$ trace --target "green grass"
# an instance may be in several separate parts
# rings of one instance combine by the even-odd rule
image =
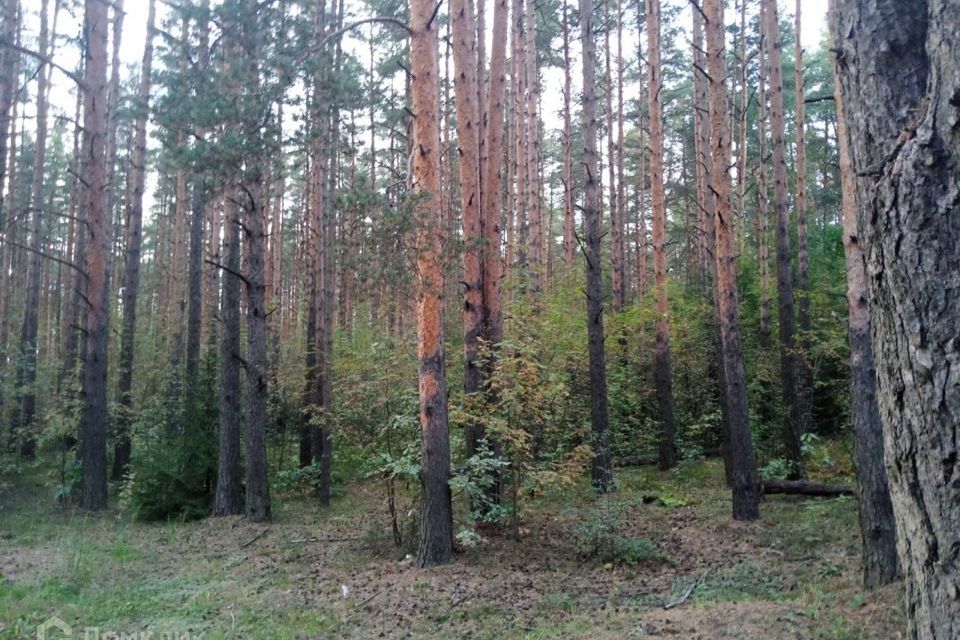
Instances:
[[[661,627],[662,604],[679,599],[694,581],[699,582],[688,602],[670,612],[672,624],[753,624],[728,636],[755,637],[759,627],[787,631],[793,636],[838,640],[883,637],[900,625],[899,598],[877,604],[876,595],[859,589],[859,542],[855,503],[848,499],[804,500],[779,496],[764,501],[761,521],[746,524],[729,521],[729,495],[722,483],[722,463],[714,460],[683,464],[667,473],[651,468],[617,469],[618,492],[598,497],[584,483],[565,496],[549,494],[526,503],[523,538],[489,536],[490,541],[460,555],[456,566],[420,573],[394,549],[389,538],[384,503],[377,484],[351,487],[327,512],[319,512],[307,496],[280,495],[273,503],[275,518],[263,536],[245,545],[264,529],[238,518],[144,524],[115,509],[99,515],[57,508],[40,478],[29,473],[15,480],[0,503],[0,638],[34,638],[37,626],[53,614],[73,625],[127,632],[202,633],[204,638],[359,638],[403,632],[411,638],[644,638]],[[620,542],[637,561],[586,558],[580,537],[594,531]],[[340,595],[341,584],[350,585],[350,598]],[[857,617],[872,606],[872,615]],[[762,618],[752,623],[751,611]]]

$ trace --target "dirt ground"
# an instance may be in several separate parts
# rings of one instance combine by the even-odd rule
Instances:
[[[278,501],[276,522],[259,526],[238,518],[210,519],[193,523],[142,524],[114,512],[99,516],[60,512],[4,501],[0,524],[0,637],[34,637],[35,626],[53,614],[76,626],[187,632],[205,638],[591,638],[764,639],[849,638],[894,639],[903,637],[902,584],[867,593],[859,585],[859,537],[853,500],[816,500],[770,497],[758,522],[734,523],[728,517],[729,500],[716,463],[701,463],[666,475],[648,468],[619,472],[621,490],[607,498],[581,493],[576,500],[542,497],[529,502],[517,537],[513,532],[484,530],[482,544],[459,551],[456,564],[428,570],[417,570],[411,558],[392,544],[383,496],[375,485],[354,486],[328,513],[318,513],[306,498]],[[617,540],[646,541],[646,555],[629,565],[618,561],[615,553],[591,548],[590,523],[615,518]]]

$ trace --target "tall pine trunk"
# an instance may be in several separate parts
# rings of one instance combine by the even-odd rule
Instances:
[[[501,197],[503,153],[503,135],[505,108],[506,62],[506,47],[499,44],[507,42],[508,12],[507,0],[497,0],[494,7],[493,28],[493,42],[498,43],[491,52],[483,143],[485,160],[482,170],[482,205],[481,209],[484,239],[482,260],[483,280],[483,332],[485,340],[494,348],[502,339],[501,242]]]
[[[571,107],[572,95],[570,41],[569,13],[568,0],[564,0],[562,22],[564,79],[563,92],[563,185],[564,207],[564,234],[563,239],[565,267],[568,273],[572,268],[576,249],[574,203],[571,144],[572,126]]]
[[[583,212],[585,244],[588,350],[591,390],[591,414],[593,455],[592,470],[592,482],[595,489],[601,492],[614,490],[612,467],[605,357],[602,283],[599,166],[597,148],[596,67],[596,47],[593,18],[593,6],[591,0],[580,0],[580,13],[583,87],[581,112],[584,152],[585,179]]]
[[[870,308],[865,255],[858,230],[856,181],[851,156],[849,133],[846,122],[838,69],[834,92],[839,142],[838,146],[846,268],[851,379],[851,401],[854,432],[854,455],[857,471],[860,523],[862,544],[861,561],[865,586],[874,587],[890,583],[899,577],[894,517],[886,471],[883,462],[883,431],[877,395],[876,367],[871,339]]]
[[[738,520],[752,520],[759,516],[760,489],[751,439],[742,349],[736,262],[737,251],[733,209],[731,205],[731,184],[729,170],[731,151],[727,90],[724,80],[727,72],[724,39],[724,14],[722,0],[705,1],[708,74],[710,78],[709,90],[712,160],[712,190],[715,195],[716,301],[720,325],[724,394],[728,429],[728,477],[733,493],[732,516]]]
[[[800,331],[805,332],[810,330],[809,299],[810,290],[809,279],[809,262],[807,232],[806,157],[805,124],[803,50],[801,40],[801,8],[802,0],[796,0],[794,21],[795,39],[794,54],[795,76],[795,135],[796,139],[795,162],[796,181],[795,200],[798,251],[797,262],[797,282],[800,293],[798,301],[798,318]],[[809,380],[804,380],[804,392],[808,393]],[[801,337],[801,343],[807,343],[806,337]]]
[[[245,515],[250,521],[259,522],[269,520],[271,514],[267,466],[266,435],[268,392],[267,330],[265,301],[264,258],[266,239],[266,220],[263,164],[259,156],[265,143],[260,122],[261,115],[258,110],[243,114],[252,156],[246,160],[241,185],[244,221],[244,267],[246,282],[247,356],[246,360],[247,404],[245,463]],[[246,0],[242,18],[242,63],[245,67],[247,86],[257,89],[261,82],[259,63],[259,27],[256,0]]]
[[[796,322],[794,308],[793,277],[787,185],[786,147],[785,142],[783,84],[781,64],[781,42],[778,27],[778,14],[775,0],[762,0],[764,5],[763,26],[769,65],[770,112],[773,157],[774,201],[776,220],[777,281],[781,363],[782,395],[785,414],[785,439],[787,456],[792,466],[790,477],[804,476],[801,446],[801,436],[804,430],[802,405],[799,386],[799,360],[796,341]]]
[[[648,48],[650,135],[651,161],[650,167],[655,289],[655,335],[654,376],[658,399],[661,434],[659,453],[659,464],[661,469],[669,469],[676,464],[676,428],[674,418],[669,334],[670,330],[667,287],[668,281],[666,247],[666,211],[663,180],[663,156],[664,150],[662,100],[663,83],[660,54],[660,35],[661,23],[660,0],[647,0],[646,9],[647,42]]]
[[[615,314],[622,310],[624,303],[624,290],[623,221],[620,214],[621,205],[618,199],[618,187],[616,173],[617,163],[615,159],[618,153],[615,143],[614,130],[614,113],[613,108],[615,93],[615,79],[612,58],[612,48],[610,34],[613,24],[610,13],[610,0],[604,0],[603,8],[604,26],[604,60],[606,69],[605,88],[606,93],[604,102],[606,112],[605,117],[607,144],[606,164],[608,181],[607,188],[610,216],[612,310]]]
[[[107,507],[106,429],[108,420],[107,392],[107,351],[109,336],[108,278],[107,269],[112,229],[107,201],[106,131],[107,118],[107,5],[97,0],[85,0],[85,33],[86,51],[84,81],[84,150],[86,157],[83,183],[86,214],[85,234],[86,238],[84,269],[85,273],[86,326],[83,355],[82,388],[83,405],[80,422],[82,475],[80,504],[86,510],[101,510]]]
[[[220,314],[221,321],[219,358],[220,362],[218,460],[217,481],[212,514],[216,516],[237,515],[243,512],[243,493],[241,457],[241,394],[240,371],[242,365],[240,317],[241,280],[239,276],[241,259],[239,205],[232,205],[224,220],[224,234],[225,272],[222,278]]]
[[[455,73],[456,114],[460,184],[460,206],[462,218],[464,249],[463,277],[464,293],[463,319],[464,343],[464,393],[473,395],[480,390],[481,373],[478,359],[483,317],[482,243],[479,180],[479,132],[480,128],[477,81],[476,30],[472,3],[467,0],[452,0],[450,8],[452,22],[453,54]],[[478,427],[472,423],[467,426],[466,440],[467,456],[477,451]]]
[[[767,47],[762,27],[758,49],[758,112],[757,116],[758,138],[757,195],[758,206],[757,217],[759,288],[760,307],[759,312],[759,337],[760,345],[765,348],[769,347],[771,332],[770,322],[769,265],[769,213],[767,163],[767,92],[766,85],[767,65],[765,51]],[[764,3],[760,5],[760,24],[763,25]]]
[[[956,58],[960,45],[960,15],[952,0],[905,1],[887,0],[838,1],[831,18],[844,109],[852,148],[858,203],[858,241],[866,251],[872,337],[877,373],[877,393],[900,559],[906,581],[906,607],[910,620],[908,638],[944,640],[960,637],[960,506],[958,502],[957,427],[960,422],[957,322],[960,313],[960,157],[957,143],[958,101],[960,86]]]
[[[124,477],[128,470],[131,453],[130,428],[132,421],[132,392],[137,303],[140,281],[141,238],[146,168],[146,129],[149,110],[153,53],[153,32],[155,21],[155,0],[149,0],[147,29],[137,98],[137,116],[134,126],[133,152],[130,175],[130,197],[126,212],[121,338],[118,359],[119,374],[117,396],[119,408],[116,421],[116,436],[112,474],[113,479],[118,480]]]
[[[526,123],[527,138],[525,163],[527,179],[527,206],[529,213],[530,287],[534,309],[540,308],[540,295],[543,290],[546,263],[543,246],[545,232],[541,196],[540,178],[539,111],[539,73],[537,63],[536,39],[537,27],[535,0],[525,0],[525,60],[524,65],[526,73]]]
[[[433,1],[413,0],[411,4],[411,51],[413,126],[413,193],[416,219],[416,260],[419,289],[417,299],[417,350],[419,365],[420,422],[422,434],[422,453],[421,478],[423,487],[421,533],[417,562],[418,566],[425,567],[451,562],[453,558],[452,506],[451,502],[449,430],[444,353],[444,316],[442,255],[444,240],[440,202],[439,165],[441,161],[437,101],[439,86],[438,24]]]
[[[20,356],[17,369],[17,385],[22,391],[18,416],[15,421],[18,434],[20,452],[27,457],[33,457],[35,450],[35,437],[30,431],[34,417],[36,401],[36,391],[34,387],[37,373],[38,347],[37,343],[41,285],[43,217],[45,207],[44,198],[44,178],[48,124],[48,96],[49,70],[47,65],[41,64],[37,72],[36,125],[33,168],[30,194],[31,231],[30,235],[26,292],[20,337]],[[40,11],[40,27],[39,50],[41,56],[45,57],[49,54],[48,0],[42,0]]]

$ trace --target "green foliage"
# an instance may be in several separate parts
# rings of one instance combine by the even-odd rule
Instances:
[[[215,360],[210,356],[202,367],[200,387],[188,394],[186,404],[171,409],[169,400],[157,396],[149,399],[134,424],[132,450],[131,471],[122,493],[122,504],[138,518],[145,520],[193,520],[208,515],[216,480],[217,464],[217,417],[215,383]]]
[[[612,506],[605,497],[597,507],[591,510],[582,521],[572,528],[572,532],[578,551],[582,557],[601,564],[632,565],[664,561],[665,557],[657,545],[650,540],[633,538],[622,533],[624,526],[621,508]]]
[[[510,314],[514,337],[495,347],[482,342],[479,357],[481,367],[489,372],[482,392],[463,398],[462,405],[454,404],[451,414],[451,424],[465,429],[468,424],[483,425],[487,439],[496,446],[495,454],[484,449],[463,464],[465,478],[456,484],[470,498],[474,513],[486,521],[510,522],[517,529],[523,500],[546,493],[571,488],[580,477],[590,457],[587,433],[579,411],[569,411],[571,400],[572,375],[577,370],[549,340],[552,327],[546,326],[544,339],[529,329],[537,325],[530,316],[535,312],[518,302],[510,306]],[[507,504],[491,503],[481,496],[495,477],[502,477]]]

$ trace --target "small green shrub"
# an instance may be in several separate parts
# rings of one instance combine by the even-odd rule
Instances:
[[[581,556],[601,564],[634,565],[665,560],[664,555],[655,543],[647,539],[632,538],[622,533],[623,526],[619,511],[611,508],[605,501],[603,507],[590,512],[587,518],[573,527],[572,531],[575,542]]]

